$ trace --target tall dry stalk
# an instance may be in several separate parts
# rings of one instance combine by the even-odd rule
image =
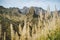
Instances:
[[[37,33],[38,29],[37,31],[37,25],[35,23],[35,33],[37,37],[38,31]]]
[[[21,36],[21,40],[25,40],[26,36],[26,29],[27,31],[26,27],[27,29],[26,22],[27,21],[25,17],[24,24],[24,25]]]
[[[39,34],[38,32],[39,30],[37,32],[37,28],[36,23],[32,29],[32,40],[36,40]]]
[[[41,22],[43,20],[43,16],[42,9],[39,14]]]
[[[19,31],[20,35],[22,35],[22,28],[20,22],[19,24]],[[20,40],[21,40],[21,36],[20,36]]]
[[[14,35],[13,26],[14,25],[10,24],[11,34],[11,40],[13,40],[14,39]]]
[[[15,40],[19,40],[19,37],[16,31],[16,34],[13,36],[15,36]]]
[[[40,34],[41,28],[43,25],[43,16],[42,9],[39,14],[38,21],[38,26],[37,26],[39,31],[38,31]]]
[[[34,26],[32,29],[32,40],[36,39],[34,37],[35,34],[34,33]]]
[[[0,23],[0,39],[2,36],[1,35],[2,31],[1,28],[2,30],[1,25]]]
[[[20,22],[19,24],[19,31],[20,35],[22,32],[22,28]]]
[[[47,12],[45,12],[45,19],[48,20],[48,18],[50,15],[50,7],[48,5]]]
[[[53,20],[55,20],[55,21],[59,18],[58,15],[57,9],[55,5],[55,10],[53,14]]]
[[[24,36],[26,33],[26,20],[25,18],[24,23],[23,32],[22,32]]]
[[[6,40],[6,32],[4,32],[4,40]]]
[[[57,10],[55,5],[55,10],[53,14],[53,16],[52,23],[54,24],[52,24],[54,28],[56,27],[56,23],[59,17],[58,16]]]
[[[28,21],[27,23],[27,31],[26,29],[27,33],[26,31],[27,40],[31,40],[30,32],[29,23]]]

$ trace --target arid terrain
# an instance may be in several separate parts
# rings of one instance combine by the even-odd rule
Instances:
[[[6,8],[2,6],[0,6],[0,40],[60,40],[60,10],[57,10],[56,6],[54,11],[50,11],[50,9],[51,8],[47,7],[47,10],[42,9],[44,8],[38,7],[33,7],[27,8],[29,7],[24,7],[23,9],[15,8],[17,7],[10,8]]]

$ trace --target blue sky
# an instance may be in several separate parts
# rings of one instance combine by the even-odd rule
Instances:
[[[60,0],[0,0],[0,5],[4,6],[5,7],[9,7],[7,8],[11,7],[15,7],[22,8],[25,6],[30,7],[32,6],[41,7],[44,9],[48,9],[47,8],[49,4],[51,10],[54,10],[56,4],[57,11],[58,10],[60,10]]]

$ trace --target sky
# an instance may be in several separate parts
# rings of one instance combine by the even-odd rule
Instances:
[[[12,7],[17,7],[21,9],[22,8],[25,6],[28,7],[34,6],[35,7],[41,7],[46,10],[48,6],[50,6],[50,10],[52,10],[52,12],[55,8],[55,4],[58,11],[59,9],[60,11],[60,0],[0,0],[0,6],[3,6],[7,8]]]

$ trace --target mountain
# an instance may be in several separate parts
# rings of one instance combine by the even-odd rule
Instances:
[[[29,7],[23,7],[23,9],[15,8],[17,7],[10,8],[6,8],[2,6],[0,6],[0,14],[4,14],[3,13],[11,15],[20,16],[24,14],[24,15],[28,14],[31,8],[35,9],[34,10],[34,15],[39,15],[39,14],[42,9],[42,12],[43,14],[47,11],[40,7],[33,7],[27,8]],[[60,9],[58,12],[60,16]],[[53,13],[55,11],[50,12]]]
[[[22,7],[24,8],[19,10],[23,13],[21,14],[25,14],[29,12],[29,8],[27,7]]]
[[[4,11],[5,12],[13,12],[13,14],[16,14],[17,12],[17,16],[20,12],[21,14],[25,14],[29,13],[29,9],[32,7],[28,8],[29,7],[23,7],[23,9],[15,8],[16,7],[10,8],[6,8],[2,6],[0,6],[0,13],[3,9]],[[35,12],[36,15],[37,13],[37,16],[42,9],[43,13],[46,11],[42,8],[40,7],[33,7]],[[11,13],[10,13],[10,14],[11,14]]]
[[[13,15],[19,16],[21,12],[19,9],[20,8],[14,8],[16,7],[10,8],[6,8],[2,6],[0,6],[0,14],[4,14]]]
[[[44,8],[38,7],[34,7],[35,11],[35,14],[40,14],[38,13],[42,10],[42,11],[44,14],[46,10],[43,9]]]
[[[38,15],[41,10],[43,11],[43,14],[46,10],[43,9],[44,8],[38,7],[33,7],[35,11],[35,15],[36,13]],[[22,13],[23,14],[29,13],[29,10],[31,7],[30,8],[26,7],[22,8],[24,9],[20,9],[20,10]]]

